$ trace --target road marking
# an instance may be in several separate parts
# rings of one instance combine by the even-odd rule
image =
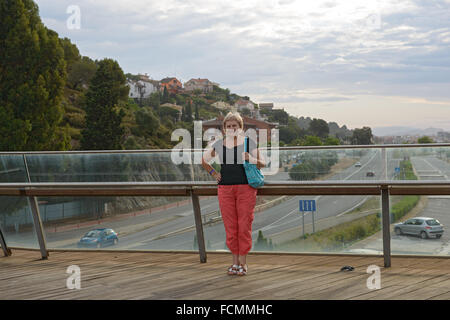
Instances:
[[[297,209],[295,209],[293,210],[284,216],[283,216],[277,220],[271,223],[270,224],[263,227],[257,231],[252,232],[255,233],[257,233],[259,230],[264,231],[271,229],[278,226],[273,226],[273,225],[282,220],[290,215],[295,212],[297,212]]]
[[[339,217],[353,210],[359,206],[369,198],[369,196],[366,196],[365,198],[354,206],[347,210],[337,215],[336,217]]]
[[[442,173],[442,171],[437,168],[433,165],[427,160],[425,159],[421,159],[425,162],[436,171],[440,173],[441,174],[438,176],[442,176],[446,179],[444,180],[449,180],[448,176]],[[432,175],[425,175],[428,176],[434,176]]]
[[[344,179],[345,180],[349,179],[350,177],[354,175],[360,171],[370,163],[375,157],[378,153],[378,151],[376,151],[372,157],[363,165],[357,170]]]

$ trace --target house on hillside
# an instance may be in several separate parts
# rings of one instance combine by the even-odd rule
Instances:
[[[244,124],[244,132],[250,129],[255,129],[257,136],[258,141],[259,139],[259,132],[262,130],[267,130],[267,142],[271,142],[271,130],[277,128],[278,124],[265,121],[258,120],[241,114]],[[203,132],[211,128],[217,129],[223,132],[223,122],[224,116],[222,115],[213,119],[202,122],[202,126]]]
[[[160,87],[160,91],[163,92],[164,92],[164,88],[167,88],[168,92],[171,93],[175,94],[183,90],[182,84],[179,80],[174,77],[167,77],[159,81]]]
[[[185,91],[193,91],[197,89],[201,90],[204,93],[212,92],[213,90],[213,86],[219,84],[210,81],[207,79],[202,79],[198,78],[196,79],[191,79],[188,81],[184,83],[184,87]]]
[[[223,101],[218,101],[211,104],[214,107],[224,111],[232,111],[234,109],[233,106]]]
[[[246,108],[250,110],[250,111],[254,111],[255,109],[255,104],[249,100],[243,99],[239,99],[235,102],[234,106],[237,110],[238,111],[242,111],[243,108]]]
[[[274,104],[272,103],[259,103],[259,109],[262,110],[272,110],[274,106]]]
[[[138,99],[143,99],[148,98],[153,93],[159,91],[159,82],[155,80],[149,79],[148,76],[143,76],[139,75],[141,79],[137,80],[127,79],[127,84],[130,88],[129,93],[129,98]]]

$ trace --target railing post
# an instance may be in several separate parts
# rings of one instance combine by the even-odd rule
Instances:
[[[45,260],[48,258],[49,254],[46,247],[46,243],[41,220],[37,200],[35,196],[32,196],[28,197],[32,213],[35,228],[41,253],[42,259]]]
[[[207,259],[206,252],[204,237],[203,227],[199,199],[198,195],[194,194],[191,189],[191,195],[193,207],[195,221],[197,238],[201,263],[206,263]]]
[[[3,234],[1,227],[0,228],[0,244],[4,253],[5,256],[11,256],[11,251],[7,246],[6,241]]]
[[[382,185],[381,188],[382,215],[382,225],[383,241],[383,245],[384,267],[386,268],[391,267],[391,246],[390,227],[389,194],[389,190],[387,185]]]

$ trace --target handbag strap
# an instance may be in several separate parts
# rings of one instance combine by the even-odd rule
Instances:
[[[245,152],[249,152],[248,137],[245,137],[244,140],[244,150]],[[247,161],[246,159],[244,162]]]

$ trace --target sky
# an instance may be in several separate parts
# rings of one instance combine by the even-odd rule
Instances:
[[[234,93],[249,97],[255,103],[273,102],[276,109],[284,108],[290,115],[324,119],[349,128],[399,126],[422,128],[434,127],[450,131],[450,0],[388,0],[384,1],[316,0],[226,0],[222,1],[206,0],[57,0],[37,0],[42,21],[61,36],[70,38],[83,55],[95,59],[111,58],[117,60],[125,73],[147,73],[152,79],[159,80],[165,77],[176,77],[183,83],[192,78],[207,78]]]

